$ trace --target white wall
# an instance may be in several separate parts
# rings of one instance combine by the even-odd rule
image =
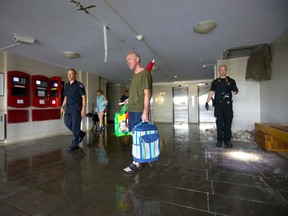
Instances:
[[[4,53],[1,53],[0,51],[0,72],[3,73],[5,72],[4,57]],[[1,96],[0,99],[0,112],[4,112],[5,97]],[[4,74],[4,81],[5,81],[6,78],[6,74]],[[3,84],[4,84],[4,90],[6,87],[6,86],[5,82]],[[4,91],[5,94],[5,90]]]
[[[92,106],[93,102],[95,105],[96,101],[96,92],[99,88],[99,76],[89,73],[81,71],[79,71],[77,76],[77,80],[81,81],[85,87],[86,93],[86,113],[91,113],[92,111]],[[83,118],[82,121],[82,130],[86,131],[87,130],[91,129],[93,125],[93,122],[91,118]]]
[[[99,76],[92,74],[88,73],[87,76],[87,81],[85,85],[86,91],[90,92],[87,95],[87,106],[88,112],[92,112],[92,105],[96,105],[96,93],[99,88]]]
[[[260,84],[261,112],[261,122],[264,123],[288,123],[288,98],[287,94],[288,90],[288,30],[287,30],[282,34],[271,44],[271,48],[272,66],[271,80],[265,81],[261,81]]]
[[[190,83],[188,86],[188,98],[189,104],[188,102],[189,116],[189,123],[198,123],[199,121],[199,102],[198,87],[198,83]]]
[[[172,88],[173,84],[153,84],[153,90],[151,104],[151,109],[152,121],[157,122],[173,122],[173,105]]]
[[[247,130],[254,130],[254,123],[260,121],[260,82],[256,81],[245,80],[246,69],[248,57],[243,57],[239,58],[235,58],[228,60],[218,60],[216,65],[226,64],[228,71],[227,75],[234,79],[236,81],[239,91],[238,95],[233,95],[233,106],[234,116],[232,126],[232,130],[233,132],[244,129]]]

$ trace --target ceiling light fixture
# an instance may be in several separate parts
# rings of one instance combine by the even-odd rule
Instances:
[[[80,56],[80,54],[70,51],[65,51],[64,53],[65,57],[72,59],[77,58],[81,57]]]
[[[138,35],[136,35],[137,40],[142,41],[144,38],[144,36],[140,34]]]
[[[201,34],[206,34],[210,32],[216,28],[217,26],[216,22],[215,22],[211,20],[206,20],[208,21],[204,21],[197,23],[195,27],[194,28],[194,32]]]
[[[206,69],[208,67],[212,67],[213,66],[214,68],[215,64],[205,64],[201,66],[203,67],[201,68]]]

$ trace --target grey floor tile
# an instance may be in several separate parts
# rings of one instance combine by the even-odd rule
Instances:
[[[69,201],[62,205],[49,215],[50,216],[111,216],[115,215],[115,214],[109,211],[105,211],[105,210],[92,206],[88,205],[73,201]]]
[[[261,187],[247,186],[228,183],[218,182],[213,182],[213,184],[214,194],[224,196],[230,197],[257,202],[265,203],[273,205],[278,205],[284,207],[288,207],[288,204],[278,192],[278,191],[272,189],[268,187]]]
[[[127,215],[132,215],[138,210],[141,205],[143,201],[143,198],[134,194],[138,192],[133,191],[133,186],[126,186],[120,185],[114,190],[108,190],[106,189],[93,187],[86,191],[84,193],[79,201],[80,202],[84,204],[93,206],[102,209],[106,211],[113,212],[113,214],[118,214],[123,211],[123,207],[124,208]]]
[[[0,202],[0,215],[3,216],[27,216],[30,214],[27,214],[24,212],[16,208],[5,203],[1,201]]]
[[[10,179],[6,177],[1,177],[0,180],[0,199],[3,199],[11,196],[20,192],[21,191],[25,190],[30,187],[29,186],[24,184],[20,182],[16,179]]]
[[[152,216],[180,216],[192,216],[190,215],[197,216],[215,216],[215,214],[213,213],[208,213],[207,211],[192,209],[194,208],[188,208],[186,207],[173,204],[165,203],[157,200],[149,199],[144,199],[143,203],[135,215],[136,216],[143,216],[147,215]]]
[[[287,208],[260,202],[251,201],[239,199],[225,196],[209,194],[209,211],[214,212],[218,214],[230,215],[245,216],[277,216],[284,216],[288,214],[288,210]]]
[[[148,198],[153,199],[159,200],[164,202],[173,203],[184,206],[190,208],[194,208],[208,211],[207,195],[208,194],[204,193],[193,191],[175,188],[161,186],[159,185],[152,184],[144,191],[143,196]]]
[[[22,191],[13,196],[10,197],[6,199],[3,200],[10,205],[22,210],[27,213],[34,215],[44,216],[48,215],[61,205],[61,204],[63,202],[62,198],[39,189],[33,188],[31,188],[24,191]]]
[[[170,186],[172,187],[186,189],[196,191],[211,193],[212,192],[212,188],[211,181],[206,180],[206,172],[200,171],[202,173],[199,173],[199,170],[194,170],[196,171],[191,171],[191,173],[183,175],[184,174],[166,173],[166,172],[162,174],[157,184],[163,186]]]
[[[218,172],[213,170],[213,172],[208,172],[208,179],[211,180],[221,182],[232,183],[241,185],[254,186],[263,187],[267,187],[267,183],[264,181],[262,177],[250,175],[240,174],[234,173],[230,173]]]

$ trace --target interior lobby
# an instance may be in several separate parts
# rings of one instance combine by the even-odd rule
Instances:
[[[288,117],[287,113],[288,71],[288,0],[244,0],[238,1],[216,0],[120,0],[1,0],[0,15],[0,216],[195,216],[288,216]],[[131,164],[133,140],[130,136],[117,137],[115,131],[115,115],[121,108],[119,99],[129,89],[135,72],[127,64],[127,53],[133,51],[139,52],[141,66],[149,71],[153,80],[149,111],[150,122],[158,128],[160,140],[160,158],[152,163],[145,163],[143,169],[131,174],[126,173],[122,170]],[[213,80],[220,82],[219,68],[222,64],[227,68],[226,84],[230,85],[230,77],[236,81],[239,91],[229,102],[233,103],[232,140],[229,148],[216,146],[217,138],[215,110],[211,99],[208,104],[209,110],[205,108]],[[86,104],[80,128],[86,133],[78,148],[67,152],[73,135],[64,122],[63,94],[65,83],[70,83],[67,74],[69,67],[77,71],[76,79],[85,86]],[[99,121],[94,120],[98,89],[108,100],[103,129],[99,130]]]

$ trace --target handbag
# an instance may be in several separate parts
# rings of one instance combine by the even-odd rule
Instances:
[[[114,118],[114,123],[115,135],[118,137],[122,136],[126,136],[130,135],[128,124],[128,108],[126,104],[124,104],[120,111],[115,113]]]
[[[155,161],[159,159],[160,151],[160,138],[159,136],[157,127],[149,122],[147,123],[141,123],[137,125],[133,128],[132,134],[132,138],[133,142],[132,149],[133,161],[143,163],[147,162],[151,162]]]
[[[108,105],[108,101],[107,100],[103,100],[101,104],[101,105],[106,106]]]
[[[94,111],[96,112],[94,113],[98,113],[98,107],[95,107]]]

